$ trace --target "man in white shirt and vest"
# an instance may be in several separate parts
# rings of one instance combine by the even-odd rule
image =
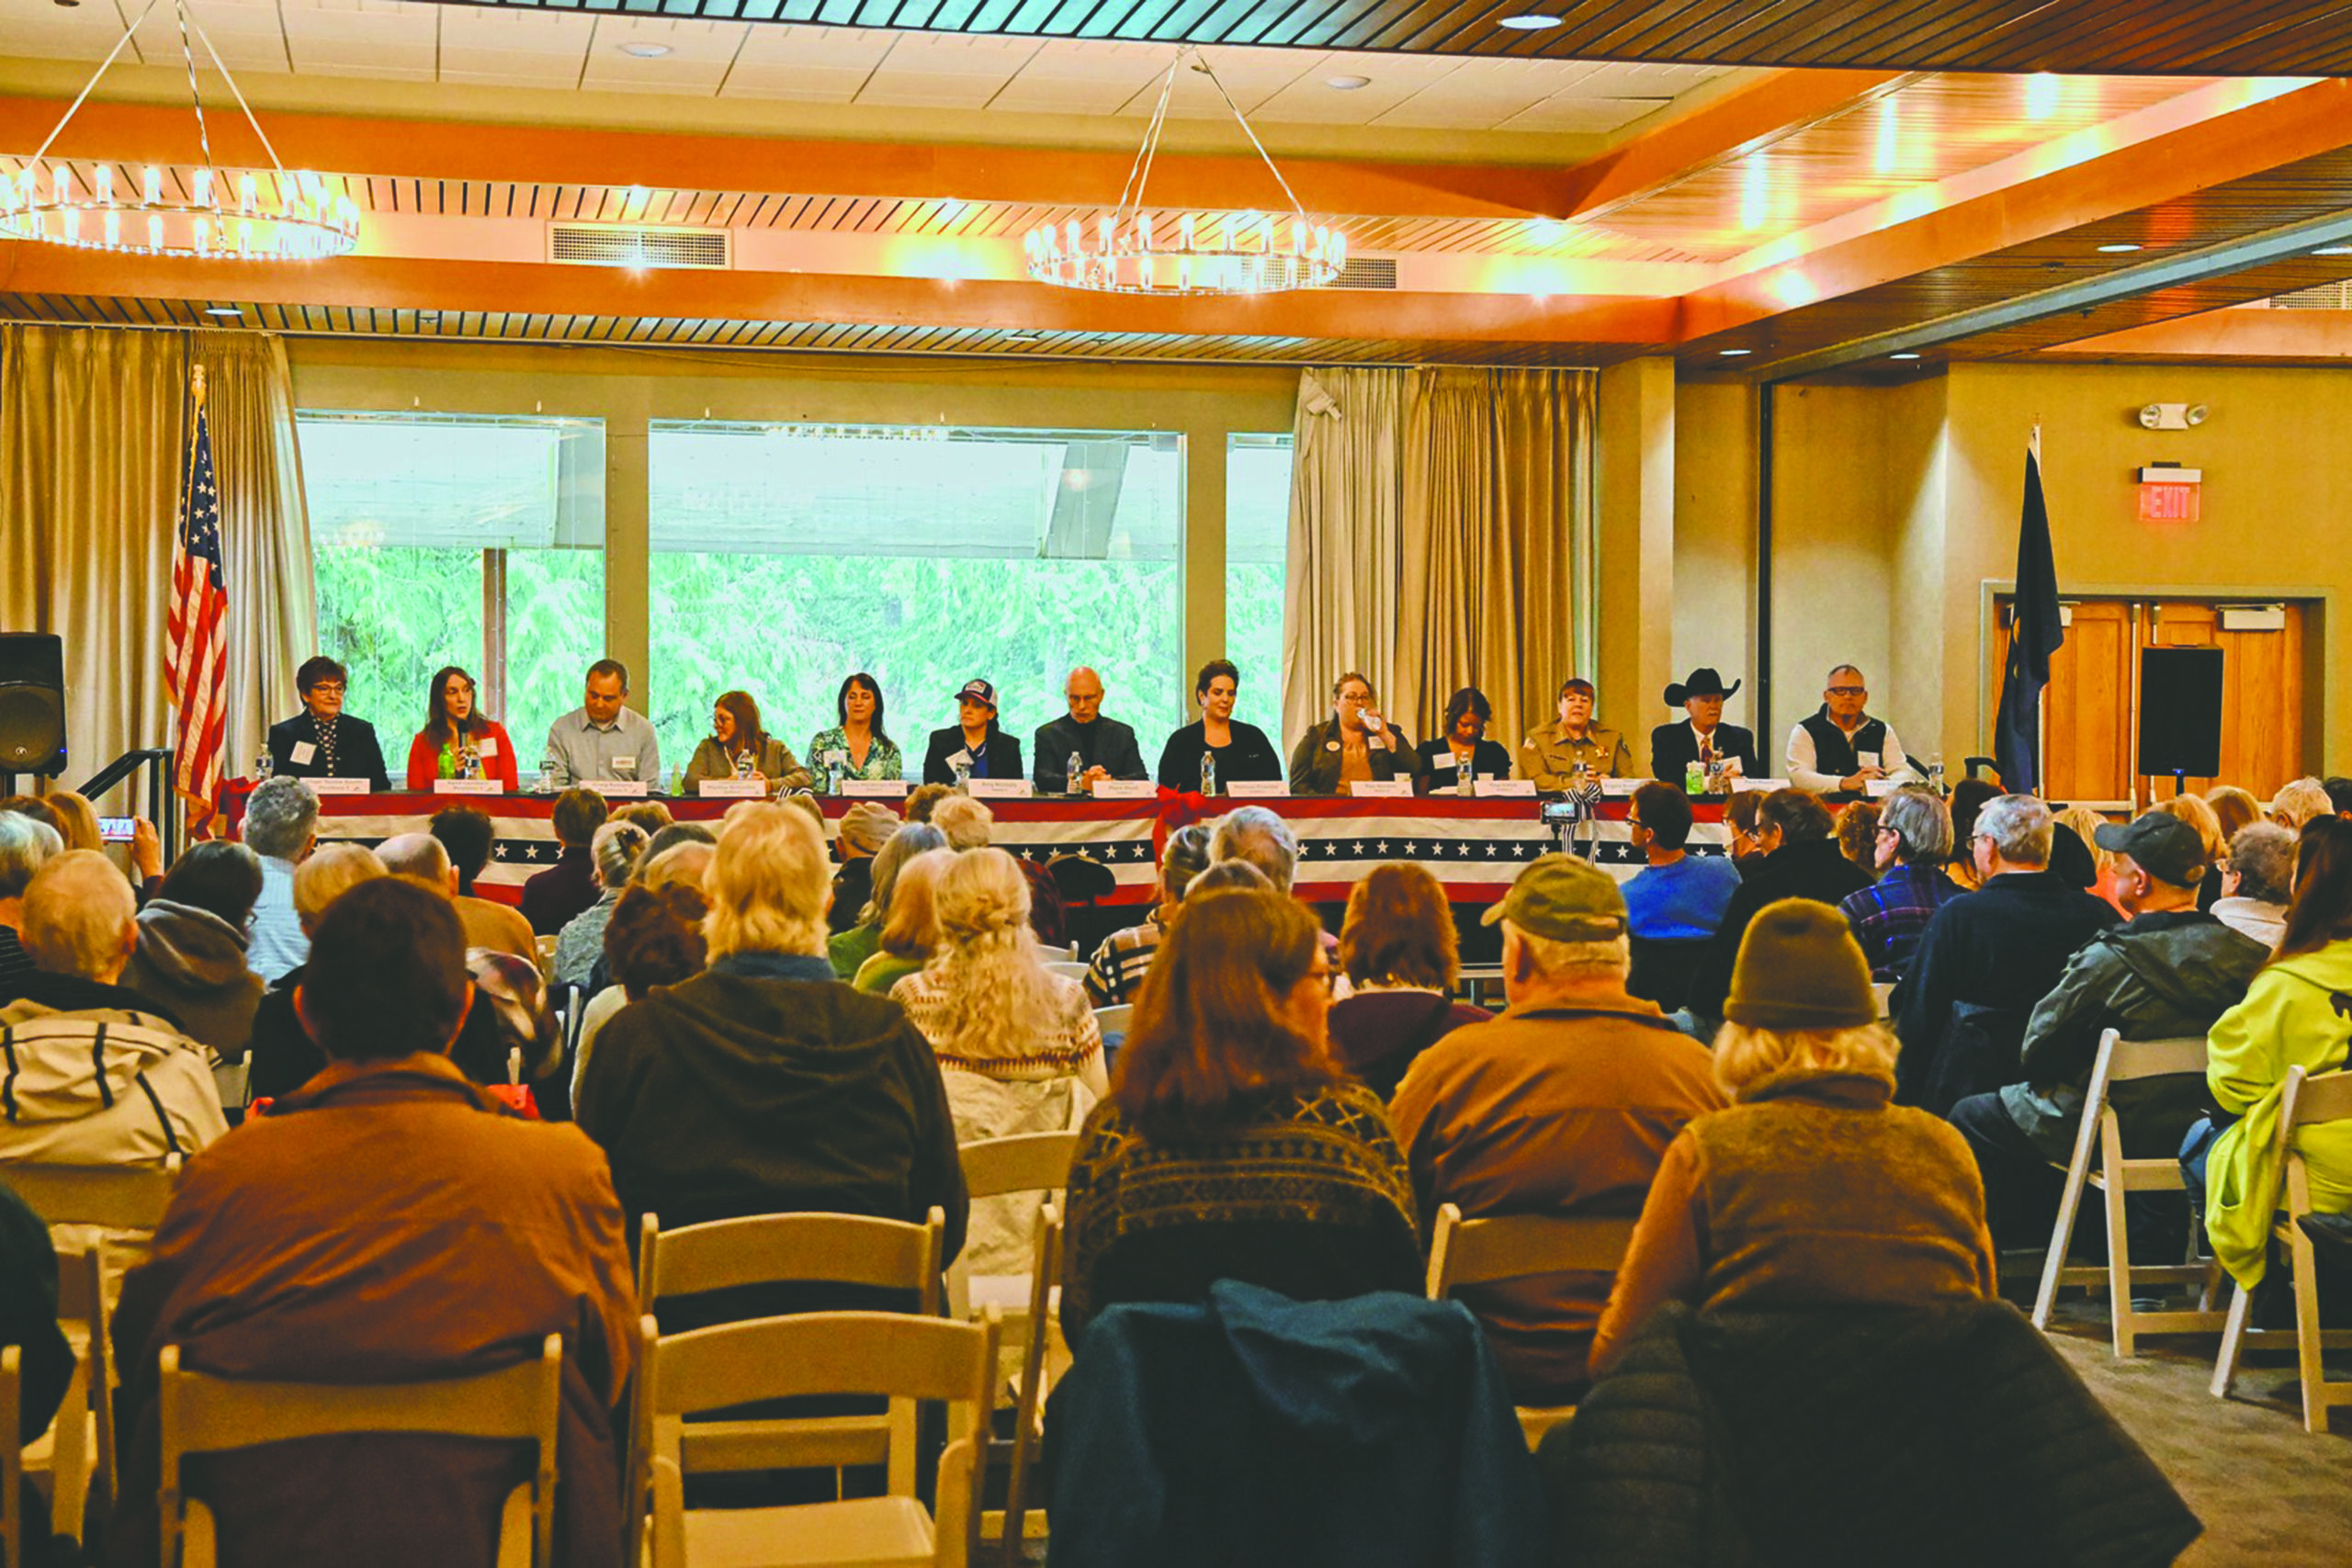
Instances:
[[[1900,784],[1921,782],[1924,776],[1912,763],[1894,731],[1885,721],[1869,716],[1865,711],[1869,694],[1860,671],[1849,663],[1832,670],[1824,693],[1824,707],[1791,728],[1786,751],[1788,775],[1793,787],[1818,793],[1863,791],[1871,780],[1885,779]]]

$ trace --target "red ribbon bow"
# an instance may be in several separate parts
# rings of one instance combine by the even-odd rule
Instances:
[[[1218,814],[1213,799],[1195,791],[1179,791],[1161,786],[1157,791],[1158,807],[1153,829],[1154,862],[1164,860],[1168,836],[1180,829],[1209,818]]]

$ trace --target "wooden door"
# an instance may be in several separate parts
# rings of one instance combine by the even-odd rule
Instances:
[[[2135,706],[2133,703],[2137,635],[2132,604],[2122,600],[2069,600],[2065,639],[2052,660],[2051,682],[2043,695],[2042,795],[2050,800],[2084,803],[2121,802],[2131,797]],[[1993,688],[1988,694],[1987,734],[1998,709],[2000,673],[2005,669],[2010,637],[2010,606],[2006,597],[1997,604]]]
[[[2303,651],[2301,606],[2288,604],[2283,626],[2276,630],[2230,631],[2222,628],[2219,606],[2210,604],[2159,602],[2142,619],[2142,642],[2152,647],[2219,647],[2224,651],[2221,773],[2218,780],[2189,777],[2186,787],[2201,794],[2218,782],[2242,785],[2266,800],[2281,785],[2301,774]],[[2143,799],[2159,799],[2172,793],[2175,780],[2142,777]]]

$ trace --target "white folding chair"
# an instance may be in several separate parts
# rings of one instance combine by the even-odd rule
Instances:
[[[1044,963],[1043,967],[1050,973],[1074,980],[1082,982],[1089,972],[1089,965],[1085,963],[1072,960],[1050,960]]]
[[[1058,1193],[1065,1184],[1080,1137],[1074,1131],[1014,1135],[961,1145],[958,1151],[968,1198],[975,1202],[989,1198],[1032,1192]],[[1008,1313],[1020,1311],[1029,1298],[1029,1280],[1018,1275],[973,1277],[964,1255],[946,1269],[948,1315],[959,1321],[971,1318],[977,1306],[994,1305]]]
[[[2311,1212],[2308,1169],[2291,1140],[2300,1128],[2352,1119],[2352,1069],[2311,1077],[2299,1066],[2290,1070],[2282,1093],[2278,1130],[2281,1172],[2278,1192],[2272,1201],[2277,1217],[2273,1236],[2287,1247],[2296,1307],[2294,1331],[2252,1329],[2247,1323],[2251,1293],[2241,1284],[2235,1288],[2210,1392],[2216,1397],[2229,1396],[2241,1350],[2247,1342],[2271,1346],[2291,1337],[2297,1348],[2304,1423],[2307,1433],[2324,1433],[2328,1428],[2328,1412],[2335,1404],[2352,1404],[2352,1381],[2326,1381],[2322,1351],[2352,1347],[2352,1329],[2324,1329],[2321,1325],[2314,1252],[2310,1239],[2297,1222]]]
[[[2046,1329],[2061,1286],[2109,1284],[2114,1355],[2121,1359],[2134,1357],[2138,1334],[2217,1332],[2224,1328],[2226,1314],[2216,1305],[2222,1277],[2219,1261],[2198,1261],[2197,1225],[2189,1225],[2187,1259],[2178,1265],[2134,1265],[2131,1260],[2126,1214],[2128,1194],[2140,1191],[2187,1191],[2177,1155],[2129,1160],[2122,1156],[2120,1125],[2109,1094],[2116,1083],[2166,1076],[2204,1075],[2208,1046],[2202,1036],[2131,1043],[2111,1027],[2103,1033],[2082,1109],[2079,1129],[2031,1317],[2036,1328]],[[2108,1260],[2104,1266],[2067,1264],[2067,1254],[2086,1185],[2098,1188],[2105,1196]],[[2134,1285],[2199,1283],[2199,1305],[2193,1310],[2136,1311],[2132,1302]]]
[[[1635,1225],[1634,1218],[1568,1217],[1547,1215],[1513,1215],[1464,1221],[1458,1206],[1448,1202],[1439,1209],[1427,1274],[1427,1298],[1443,1301],[1455,1288],[1564,1271],[1616,1271],[1622,1265]],[[1519,1407],[1518,1416],[1531,1450],[1537,1446],[1544,1433],[1573,1417],[1575,1406]]]
[[[182,1370],[176,1344],[160,1351],[161,1568],[211,1568],[217,1556],[210,1511],[180,1487],[183,1457],[325,1435],[406,1433],[534,1441],[537,1450],[534,1477],[510,1493],[503,1510],[498,1568],[548,1568],[552,1562],[561,1359],[560,1337],[549,1334],[536,1359],[477,1377],[404,1384],[335,1385],[228,1380]]]
[[[630,1512],[647,1523],[629,1558],[653,1568],[773,1568],[778,1565],[855,1564],[857,1568],[966,1568],[975,1554],[999,1325],[993,1312],[977,1325],[898,1314],[849,1312],[773,1317],[663,1337],[650,1314],[641,1321],[642,1349]],[[912,1434],[890,1443],[887,1495],[781,1507],[687,1511],[683,1498],[685,1475],[771,1467],[769,1454],[686,1442],[697,1430],[684,1416],[747,1402],[825,1394],[883,1395],[895,1405],[928,1401],[948,1404],[950,1441],[936,1475],[934,1513],[918,1502]]]
[[[84,1235],[58,1247],[59,1322],[75,1359],[74,1371],[51,1427],[22,1450],[21,1470],[46,1478],[53,1530],[80,1540],[91,1489],[101,1483],[107,1506],[117,1495],[108,1309],[104,1245],[99,1238]]]
[[[1042,1441],[1042,1415],[1045,1394],[1053,1379],[1050,1339],[1057,1337],[1053,1318],[1063,1231],[1059,1207],[1049,1201],[1039,1214],[1019,1386],[1016,1398],[1014,1435],[1008,1461],[1006,1501],[1001,1530],[1004,1568],[1020,1568],[1026,1534],[1026,1483],[1032,1461]]]
[[[1873,997],[1877,1018],[1883,1022],[1891,1017],[1890,1008],[1892,994],[1894,988],[1894,982],[1873,982],[1871,987]]]
[[[1132,1030],[1133,1004],[1120,1004],[1093,1010],[1098,1031],[1106,1036],[1116,1034],[1123,1037]]]
[[[84,1166],[11,1162],[0,1167],[9,1185],[48,1226],[83,1225],[113,1232],[151,1234],[156,1229],[175,1190],[183,1157],[174,1153],[160,1166]]]

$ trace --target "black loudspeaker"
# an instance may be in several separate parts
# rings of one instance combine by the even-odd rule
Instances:
[[[36,773],[54,777],[62,772],[66,739],[61,637],[37,633],[0,633],[0,772]]]
[[[2210,778],[2220,773],[2223,691],[2224,654],[2220,648],[2151,648],[2142,649],[2138,772],[2147,775],[2184,774]]]

